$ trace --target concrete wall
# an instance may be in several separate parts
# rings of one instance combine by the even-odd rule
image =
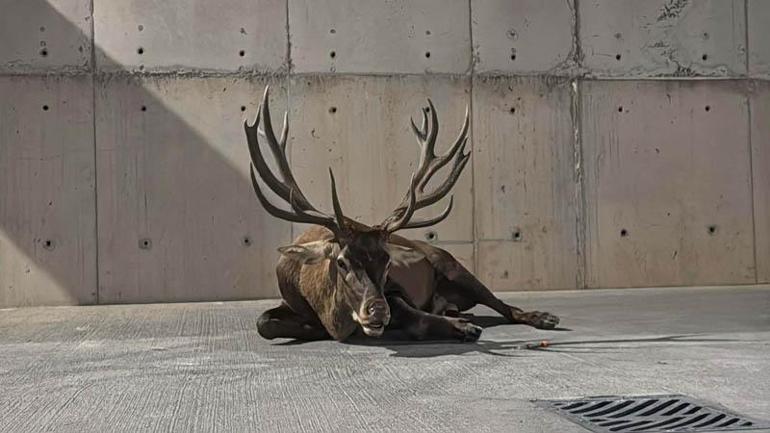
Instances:
[[[407,122],[431,96],[440,115],[439,147],[448,146],[460,127],[466,105],[471,104],[473,159],[456,188],[454,215],[438,226],[408,233],[448,248],[495,290],[530,290],[681,285],[770,283],[770,35],[770,2],[763,0],[224,0],[220,1],[96,0],[0,0],[0,117],[0,306],[240,299],[277,296],[273,272],[277,246],[287,244],[303,227],[276,220],[262,211],[251,190],[242,121],[253,118],[263,85],[272,83],[274,112],[290,111],[290,156],[300,184],[315,203],[330,207],[326,167],[335,168],[344,209],[364,222],[378,222],[401,198],[418,153]]]

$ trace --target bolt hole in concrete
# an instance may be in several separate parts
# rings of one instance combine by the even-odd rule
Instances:
[[[48,54],[48,53],[47,49],[44,48],[40,50],[40,54],[42,57],[46,57]]]
[[[512,115],[513,114],[516,112],[516,108],[514,107],[510,107],[509,111]]]
[[[138,24],[138,28],[137,26],[139,32],[143,31],[144,27],[144,26],[140,24],[139,26]]]
[[[511,54],[510,58],[513,62],[514,61],[516,60],[516,56],[515,54]]]
[[[330,28],[330,33],[332,34],[336,34],[336,31],[333,27],[331,30]]]
[[[429,51],[425,53],[425,57],[427,58],[430,58],[431,54]]]
[[[512,234],[512,239],[517,242],[522,240],[522,233],[520,229],[516,229]]]
[[[144,51],[143,47],[139,47],[137,50],[137,52],[140,56],[141,55],[145,52]]]
[[[152,244],[151,240],[146,238],[145,239],[141,239],[139,242],[139,248],[141,249],[148,250],[151,248]]]
[[[615,57],[617,61],[620,61],[622,57],[621,54],[617,54]]]
[[[619,106],[618,108],[618,112],[621,112],[622,114],[623,110],[623,106]]]
[[[425,234],[425,238],[429,241],[435,241],[437,238],[438,237],[436,232],[434,231],[427,231]]]
[[[40,32],[45,32],[46,28],[43,26],[42,26],[39,28]]]
[[[240,109],[241,112],[245,112],[246,110],[246,106],[241,106]]]
[[[244,50],[240,50],[239,52],[239,56],[242,57],[246,56],[245,55],[245,51]]]
[[[621,237],[627,237],[628,235],[628,231],[625,229],[621,229],[620,234]]]
[[[43,244],[44,248],[48,250],[53,250],[55,246],[53,241],[49,239],[48,239],[43,242]]]
[[[43,105],[42,108],[43,111],[47,111],[49,110],[49,106],[47,105]]]
[[[706,112],[710,111],[711,107],[708,105],[707,104],[704,108]]]
[[[702,60],[705,61],[709,60],[708,59],[708,55],[707,54],[703,54],[702,56]]]
[[[147,107],[144,105],[142,105],[140,109],[143,112],[147,111]]]
[[[335,58],[336,57],[336,53],[335,51],[331,51],[329,55],[330,55],[331,58]]]
[[[709,234],[712,235],[716,234],[717,230],[717,226],[715,225],[709,225],[707,228]]]
[[[242,240],[243,245],[247,247],[249,247],[252,243],[252,242],[249,236],[244,236],[244,238]]]
[[[337,107],[333,106],[331,106],[328,111],[330,112],[328,113],[335,114],[337,111]]]

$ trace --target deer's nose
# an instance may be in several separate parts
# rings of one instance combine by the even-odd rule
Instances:
[[[367,313],[371,316],[378,316],[382,315],[387,314],[389,309],[387,304],[384,300],[380,299],[372,300],[367,307]]]

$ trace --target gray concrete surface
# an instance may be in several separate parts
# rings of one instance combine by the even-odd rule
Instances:
[[[266,431],[397,431],[582,432],[582,428],[534,406],[529,399],[621,394],[681,393],[716,402],[749,416],[770,419],[770,286],[757,287],[613,290],[503,294],[504,299],[525,308],[544,309],[560,315],[567,330],[540,331],[517,325],[488,326],[478,344],[430,343],[418,344],[384,340],[376,344],[323,342],[297,344],[283,340],[265,341],[255,331],[255,317],[276,301],[0,309],[0,432]],[[479,307],[475,312],[487,325],[495,322],[493,312]],[[551,343],[546,349],[530,350],[521,346],[546,339]]]

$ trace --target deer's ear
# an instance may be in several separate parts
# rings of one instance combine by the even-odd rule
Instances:
[[[425,259],[425,255],[422,253],[414,249],[390,243],[386,243],[386,250],[390,257],[392,264],[398,266],[406,266],[410,264],[418,262],[421,260]]]
[[[329,240],[320,240],[311,242],[280,247],[277,249],[281,254],[287,257],[298,261],[303,264],[316,264],[326,259],[336,257],[339,252],[339,245]]]

